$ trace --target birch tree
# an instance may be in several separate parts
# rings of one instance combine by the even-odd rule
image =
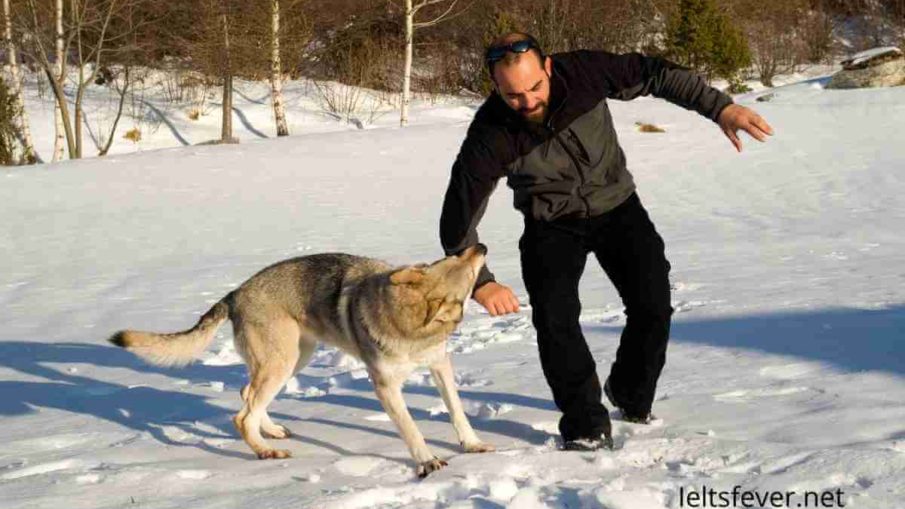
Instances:
[[[54,0],[54,22],[55,58],[53,70],[53,76],[48,76],[52,82],[63,83],[66,69],[66,64],[63,25],[63,0]],[[54,106],[55,131],[52,161],[56,162],[63,158],[64,150],[64,144],[70,137],[67,131],[68,119],[64,120],[63,108],[68,116],[68,108],[65,108],[65,100],[61,106],[59,99]],[[34,2],[30,2],[32,9],[36,9]],[[37,31],[37,19],[34,27]],[[56,86],[54,90],[56,95]]]
[[[411,80],[413,56],[413,47],[415,30],[432,26],[450,18],[458,0],[421,0],[416,3],[411,0],[404,0],[405,38],[405,50],[401,107],[400,125],[404,127],[408,122],[408,111],[411,98]],[[429,21],[417,22],[416,17],[420,10],[430,5],[448,3],[447,9]]]
[[[238,140],[233,137],[232,120],[233,76],[231,57],[230,37],[229,32],[230,25],[229,8],[229,2],[221,2],[221,9],[222,51],[222,75],[223,79],[222,96],[222,106],[221,143],[236,143]]]
[[[41,161],[35,150],[30,130],[29,118],[25,108],[16,46],[13,39],[11,16],[9,0],[3,0],[3,12],[4,34],[6,45],[6,49],[11,78],[11,91],[13,98],[13,107],[18,113],[16,117],[14,126],[20,138],[21,154],[16,157],[22,164],[31,164]]]
[[[279,0],[271,0],[271,71],[270,75],[272,104],[276,126],[277,136],[287,136],[289,132],[287,124],[282,93],[282,69],[280,53],[280,7]]]

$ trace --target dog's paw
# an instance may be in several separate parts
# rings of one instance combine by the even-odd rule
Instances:
[[[431,473],[440,469],[448,465],[448,463],[435,457],[432,459],[427,461],[420,464],[417,471],[418,477],[423,478]]]
[[[477,442],[473,443],[469,443],[463,444],[463,448],[466,453],[480,453],[493,452],[497,449],[492,444],[481,442]]]
[[[268,449],[257,453],[258,459],[283,459],[291,457],[291,453],[287,450]]]
[[[275,425],[272,427],[261,428],[262,433],[265,437],[275,439],[286,439],[292,436],[290,430],[284,426],[280,425]]]

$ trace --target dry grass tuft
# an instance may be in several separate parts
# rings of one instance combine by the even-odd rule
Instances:
[[[138,143],[142,138],[140,129],[136,127],[131,129],[124,134],[123,138],[130,140],[134,143]]]
[[[666,130],[653,124],[638,122],[634,123],[637,127],[639,132],[646,133],[665,133]]]

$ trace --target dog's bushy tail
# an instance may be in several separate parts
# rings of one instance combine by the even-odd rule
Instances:
[[[207,311],[191,329],[182,332],[167,334],[128,330],[118,332],[109,338],[110,342],[135,354],[152,364],[163,366],[179,366],[187,364],[199,356],[207,347],[211,343],[218,328],[229,317],[229,307],[226,297]]]

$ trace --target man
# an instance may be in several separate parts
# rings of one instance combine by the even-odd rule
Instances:
[[[452,170],[440,221],[441,242],[448,255],[478,243],[476,228],[497,181],[505,176],[514,193],[514,206],[524,214],[524,233],[519,242],[523,279],[529,296],[542,367],[557,407],[564,413],[558,425],[566,449],[592,450],[613,445],[608,411],[601,402],[601,388],[594,361],[579,326],[578,284],[588,256],[592,251],[624,302],[627,322],[604,389],[610,401],[620,409],[626,422],[649,423],[656,385],[663,366],[672,312],[668,274],[670,269],[662,241],[639,200],[607,106],[607,99],[629,100],[649,94],[695,111],[717,123],[739,152],[742,147],[736,132],[741,128],[762,142],[773,130],[755,112],[733,103],[730,97],[707,85],[700,76],[667,61],[635,54],[617,55],[601,51],[577,51],[546,56],[532,36],[514,32],[497,39],[487,50],[486,61],[495,89],[476,114]],[[493,317],[518,311],[518,301],[509,287],[497,283],[485,265],[479,276],[473,296]]]

